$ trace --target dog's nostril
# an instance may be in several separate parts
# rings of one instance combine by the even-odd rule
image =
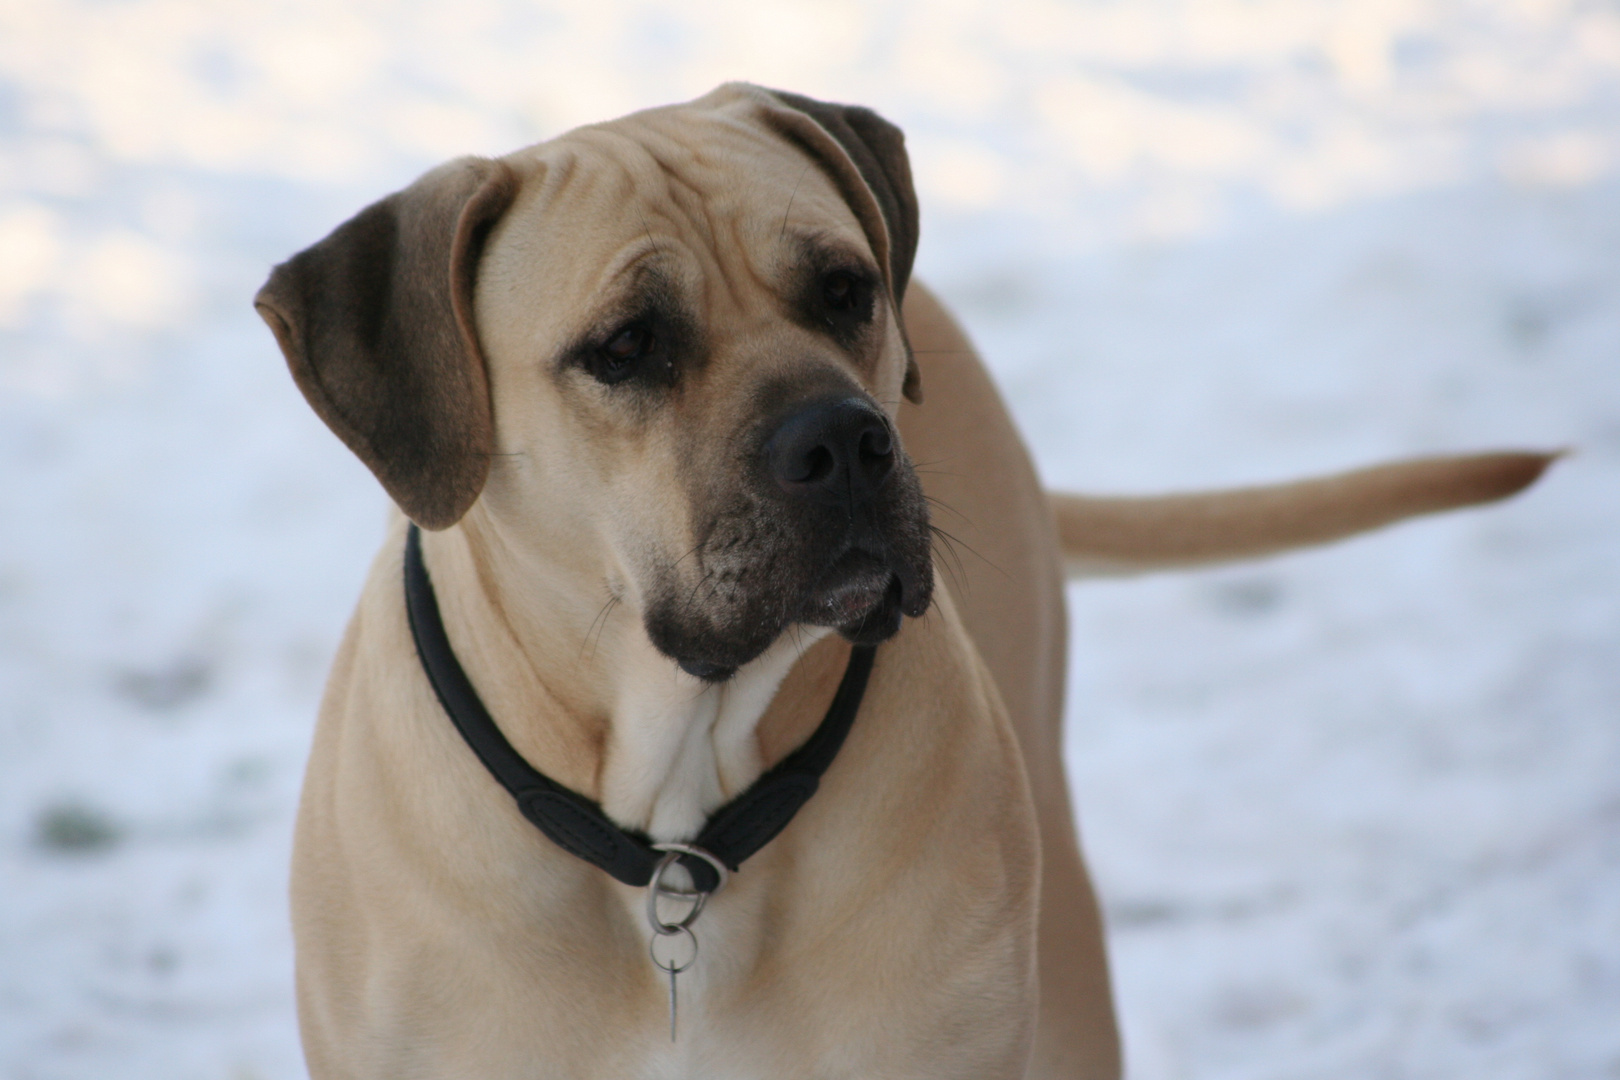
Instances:
[[[864,461],[873,461],[890,458],[892,454],[892,440],[886,426],[876,426],[863,433],[860,442],[860,452]]]
[[[780,479],[797,484],[816,484],[827,478],[836,467],[833,453],[824,445],[816,445],[796,455],[789,455],[776,466]]]
[[[861,467],[870,481],[874,483],[881,482],[888,474],[893,464],[893,440],[886,425],[874,425],[863,432],[858,442],[858,454]]]
[[[817,483],[827,478],[832,472],[835,466],[834,456],[826,446],[817,446],[810,451],[805,460],[806,468],[804,475],[800,478],[800,482],[809,483]]]

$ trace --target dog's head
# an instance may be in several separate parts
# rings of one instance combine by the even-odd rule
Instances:
[[[454,526],[475,507],[513,545],[547,545],[560,560],[634,606],[653,644],[695,676],[723,679],[796,623],[833,627],[854,642],[882,641],[929,606],[933,584],[926,503],[893,421],[900,397],[920,394],[899,311],[918,238],[916,204],[901,132],[870,111],[732,84],[694,102],[581,129],[501,160],[456,160],[366,210],[275,270],[256,299],[311,406],[373,471],[403,511],[428,530]]]

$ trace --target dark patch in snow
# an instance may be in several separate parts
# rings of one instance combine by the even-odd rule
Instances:
[[[178,658],[166,666],[153,670],[121,672],[115,679],[115,689],[125,698],[144,708],[155,711],[167,711],[176,709],[201,697],[211,689],[215,678],[212,664],[206,659],[192,655]]]
[[[1271,613],[1281,605],[1285,597],[1286,589],[1281,581],[1273,577],[1249,577],[1217,583],[1209,588],[1208,601],[1217,613],[1234,618],[1253,618]]]
[[[43,808],[36,819],[36,842],[40,847],[57,852],[76,854],[87,854],[105,851],[117,845],[123,838],[123,830],[104,812],[78,802],[61,802]]]

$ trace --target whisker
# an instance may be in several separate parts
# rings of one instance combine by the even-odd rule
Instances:
[[[580,657],[584,659],[588,646],[593,657],[597,648],[599,648],[605,629],[608,616],[614,607],[622,601],[618,595],[611,595],[589,627],[582,643]],[[592,630],[596,630],[596,640],[595,645],[591,645]]]
[[[706,573],[694,584],[685,605],[689,608],[693,605],[697,598],[698,590],[712,578],[713,578],[716,571],[712,568]]]
[[[966,474],[938,468],[935,466],[947,465],[957,459],[954,458],[942,458],[913,463],[913,470],[920,474],[946,476],[960,478]]]
[[[1001,566],[989,559],[966,542],[957,537],[934,525],[930,524],[931,531],[948,538],[954,543],[960,545],[1004,577],[1011,581],[1011,577]]]
[[[959,554],[955,549],[953,541],[943,531],[931,528],[937,542],[933,549],[938,553],[942,544],[945,553],[949,558],[940,558],[939,561],[958,589],[964,595],[970,594],[971,590],[966,579],[966,573]]]
[[[796,622],[789,624],[789,629],[797,655],[796,663],[803,661],[805,654],[803,626]]]
[[[672,564],[671,569],[673,571],[679,568],[680,564],[693,555],[702,547],[703,541],[700,540],[690,549]]]
[[[779,239],[785,238],[785,234],[793,203],[796,197],[796,193],[812,166],[806,165],[790,194],[790,198],[784,213]]]
[[[952,514],[962,520],[964,524],[971,526],[973,522],[959,511],[949,504],[938,498],[925,493],[924,498],[928,503]]]
[[[656,251],[660,249],[660,245],[652,235],[650,227],[640,206],[636,205],[637,213],[650,249]]]

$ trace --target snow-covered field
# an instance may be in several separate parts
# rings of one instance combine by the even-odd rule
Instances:
[[[919,271],[955,305],[986,351],[1052,485],[1127,492],[1270,479],[1400,454],[1506,445],[1578,449],[1516,503],[1406,526],[1332,549],[1218,571],[1074,587],[1069,752],[1089,854],[1106,903],[1132,1074],[1135,1078],[1620,1078],[1620,120],[1620,9],[1598,0],[1213,0],[639,3],[634,1],[398,3],[13,0],[0,6],[0,1076],[8,1080],[280,1080],[299,1076],[284,893],[291,816],[323,671],[382,527],[383,495],[300,400],[248,300],[269,266],[443,157],[508,149],[586,121],[689,96],[734,77],[875,106],[908,130],[925,211]]]

